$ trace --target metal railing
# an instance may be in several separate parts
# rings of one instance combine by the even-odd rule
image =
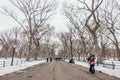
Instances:
[[[110,69],[115,69],[116,64],[115,66],[114,62],[110,63],[103,63],[103,67],[112,68]]]
[[[116,69],[120,69],[120,63],[116,63],[111,61],[112,62],[108,62],[98,63],[96,60],[96,65],[98,66],[102,66],[106,68]],[[80,59],[82,60],[76,60],[78,61],[88,63],[87,60],[86,60]]]
[[[114,69],[120,69],[120,64],[115,64],[114,62],[111,62],[107,63],[103,63],[103,67]]]
[[[11,61],[0,61],[0,67],[12,66],[11,65]],[[25,60],[18,60],[14,61],[13,65],[17,65],[25,63]]]

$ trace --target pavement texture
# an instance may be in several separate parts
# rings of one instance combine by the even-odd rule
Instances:
[[[44,63],[28,68],[24,70],[19,71],[9,74],[2,76],[0,76],[0,80],[120,80],[120,79],[103,73],[102,72],[96,71],[95,74],[92,74],[88,72],[88,69],[79,65],[73,64],[67,63],[69,62],[59,61],[51,61],[53,62],[48,62]]]

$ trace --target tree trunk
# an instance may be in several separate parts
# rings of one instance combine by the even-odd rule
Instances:
[[[36,49],[35,56],[34,60],[37,60],[38,59],[38,55],[39,51],[38,46]]]
[[[95,49],[95,53],[94,53],[97,58],[98,63],[102,63],[102,55],[101,55],[99,46],[97,41],[97,37],[98,36],[94,35],[94,41]]]
[[[31,49],[32,41],[32,37],[30,37],[29,40],[29,44],[27,57],[27,61],[29,61],[31,54]]]
[[[116,52],[117,50],[117,55],[119,62],[120,60],[120,50],[117,46]]]

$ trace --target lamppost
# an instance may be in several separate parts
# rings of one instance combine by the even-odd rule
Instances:
[[[13,47],[12,59],[11,62],[11,66],[13,66],[14,57],[15,51],[15,44]]]

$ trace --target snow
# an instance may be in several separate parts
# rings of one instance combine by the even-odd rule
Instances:
[[[12,66],[0,67],[0,76],[2,76],[6,74],[7,74],[21,70],[25,69],[29,67],[31,67],[38,64],[43,63],[46,61],[44,60],[40,61],[35,61],[25,62],[22,64],[20,64]],[[3,60],[5,59],[0,59],[0,61]],[[9,59],[8,58],[8,60],[9,60]],[[16,58],[16,60],[17,60],[17,59]],[[14,60],[14,62],[15,62],[15,61]]]
[[[8,65],[4,67],[2,66],[0,66],[0,76],[4,76],[3,75],[18,71],[22,70],[26,68],[31,67],[35,65],[40,64],[46,62],[46,60],[38,61],[22,62],[24,63],[16,65],[16,62],[21,60],[21,59],[17,59],[16,57],[14,60],[15,65],[14,63],[14,66],[10,66],[10,64],[8,67]],[[115,65],[115,69],[103,67],[103,65],[98,65],[100,66],[95,65],[95,69],[98,71],[100,71],[104,73],[111,75],[109,76],[114,76],[120,78],[120,65],[120,61],[108,60],[103,61],[106,63],[110,63],[114,62],[114,64],[119,66],[119,68],[118,66],[117,69]],[[89,64],[86,62],[75,61],[75,65],[76,64],[83,66],[87,68],[89,68]],[[11,61],[11,58],[7,59],[0,59],[0,63],[2,61]],[[69,61],[67,60],[66,60],[67,62]],[[26,59],[22,59],[23,60],[24,60]]]
[[[112,68],[107,68],[102,66],[102,65],[99,65],[99,66],[95,65],[95,70],[100,71],[102,72],[110,75],[110,76],[114,76],[120,78],[120,68],[119,69],[118,68],[112,69]],[[89,68],[89,64],[84,62],[78,62],[78,61],[75,61],[75,64],[81,65],[81,66],[84,66],[84,67]],[[115,62],[115,65],[120,64],[120,62],[119,61],[114,61]],[[106,60],[105,62],[111,62],[109,60]],[[120,66],[119,67],[120,67]]]

